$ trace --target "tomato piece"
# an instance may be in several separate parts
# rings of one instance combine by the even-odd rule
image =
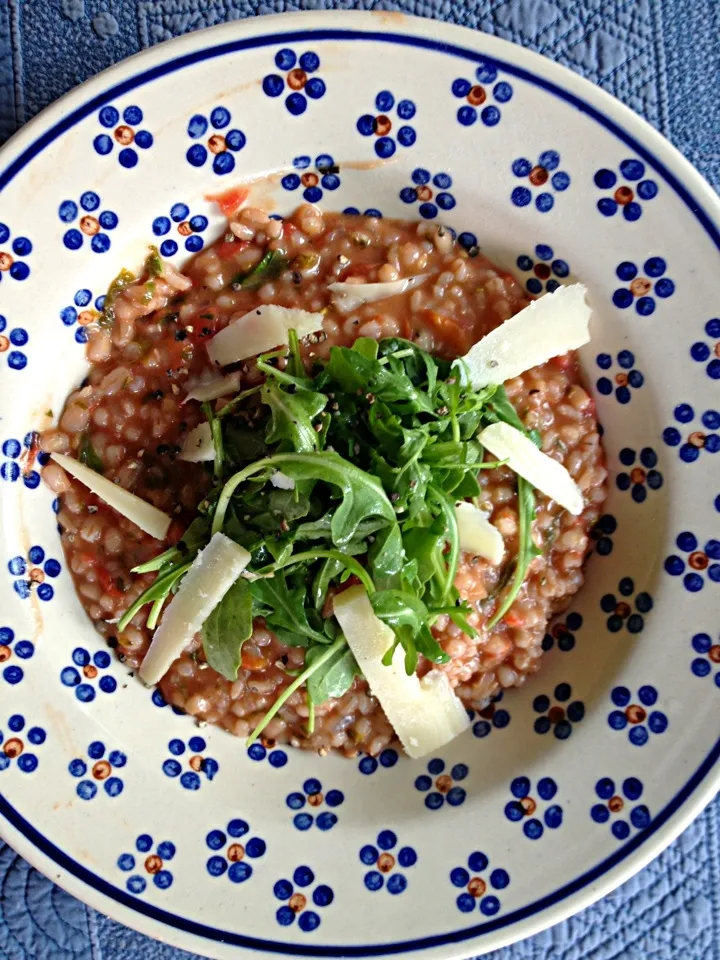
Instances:
[[[509,627],[523,627],[526,617],[518,611],[511,607],[502,619]]]
[[[252,671],[264,670],[268,665],[268,661],[262,656],[253,653],[242,651],[241,668]]]
[[[98,579],[102,587],[103,591],[113,597],[118,597],[122,596],[122,591],[119,589],[115,580],[104,566],[101,566],[98,570]]]
[[[250,191],[248,187],[244,186],[236,186],[218,194],[210,194],[205,196],[206,200],[217,203],[224,216],[229,217],[236,212],[248,196]]]
[[[469,332],[449,317],[432,310],[426,310],[424,314],[427,321],[434,331],[454,355],[461,356],[467,353],[470,346],[469,337]]]

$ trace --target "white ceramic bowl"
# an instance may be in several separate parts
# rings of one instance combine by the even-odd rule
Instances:
[[[131,926],[199,953],[228,958],[245,949],[310,956],[373,956],[418,951],[439,956],[478,954],[548,926],[615,887],[668,844],[711,797],[718,783],[720,508],[719,321],[717,315],[718,198],[669,144],[625,107],[573,74],[525,50],[469,30],[392,14],[327,13],[245,20],[160,45],[86,83],[24,128],[0,154],[0,476],[3,528],[0,544],[0,831],[21,854],[76,896]],[[137,266],[151,240],[178,261],[217,235],[221,219],[206,196],[246,179],[297,168],[329,152],[341,172],[308,197],[330,208],[373,208],[394,216],[440,216],[458,231],[475,233],[484,251],[538,292],[550,281],[579,278],[588,285],[595,313],[592,344],[581,353],[588,382],[594,387],[612,471],[612,489],[584,588],[556,632],[541,672],[430,762],[412,762],[391,752],[359,762],[254,747],[175,714],[110,657],[83,614],[65,566],[48,491],[28,450],[33,430],[44,428],[84,369],[82,308],[100,296],[121,266]],[[540,721],[551,706],[578,702],[569,738],[559,739]],[[265,187],[281,213],[298,204],[304,189],[292,176]],[[173,756],[187,773],[191,754],[206,758],[200,777],[166,777],[163,763]],[[426,170],[433,196],[422,209],[402,197]],[[369,116],[388,114],[393,128],[385,140],[366,134]],[[249,870],[225,870],[232,842],[243,843]],[[110,761],[112,776],[96,783],[91,770],[99,758]],[[486,100],[474,107],[467,99],[472,85],[482,85]],[[292,90],[291,70],[305,70],[305,85]],[[451,792],[437,790],[440,773],[451,778]],[[375,870],[381,853],[389,873]],[[319,808],[305,799],[322,792]],[[176,231],[189,218],[190,236]]]

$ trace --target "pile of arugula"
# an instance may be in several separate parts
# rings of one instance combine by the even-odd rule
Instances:
[[[525,431],[502,386],[473,390],[462,359],[451,363],[435,358],[405,339],[358,339],[352,348],[331,347],[329,359],[307,372],[293,331],[288,349],[259,357],[257,367],[265,376],[264,384],[241,392],[217,413],[205,404],[214,444],[214,486],[179,544],[134,571],[140,573],[158,571],[156,580],[125,613],[118,627],[122,630],[142,606],[152,604],[147,624],[154,629],[165,602],[198,553],[218,530],[246,548],[253,557],[245,575],[233,585],[203,627],[204,654],[209,664],[229,680],[237,678],[243,643],[251,636],[254,618],[261,617],[282,643],[305,648],[304,668],[285,689],[252,734],[256,737],[294,691],[305,685],[310,715],[308,733],[313,729],[314,706],[347,691],[359,669],[333,615],[327,597],[352,576],[366,587],[375,614],[393,629],[395,640],[384,661],[389,663],[398,644],[403,648],[407,673],[415,672],[419,654],[436,664],[449,660],[429,629],[437,618],[446,614],[468,637],[477,634],[466,618],[471,611],[454,586],[460,551],[454,503],[479,495],[478,472],[499,465],[484,460],[484,450],[475,437],[484,426],[500,420]],[[536,502],[532,487],[518,476],[519,552],[498,597],[489,628],[500,620],[516,598],[536,550],[530,532]],[[288,355],[284,370],[278,369],[277,357]]]

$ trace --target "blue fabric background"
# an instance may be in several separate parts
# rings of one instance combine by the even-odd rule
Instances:
[[[0,0],[0,142],[62,93],[120,59],[163,40],[216,23],[285,10],[330,8],[393,9],[455,22],[504,37],[543,53],[592,80],[639,112],[675,144],[716,189],[720,189],[720,0],[403,0],[399,3],[341,0],[271,0],[270,4],[251,0]],[[529,940],[491,955],[491,960],[720,960],[720,803],[720,798],[655,862],[613,894],[571,920]],[[67,896],[0,843],[0,959],[10,960],[186,960],[190,955],[156,943],[117,924]]]

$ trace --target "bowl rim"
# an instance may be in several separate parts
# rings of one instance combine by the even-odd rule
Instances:
[[[489,56],[505,71],[565,100],[613,133],[660,173],[720,251],[720,198],[680,152],[647,122],[607,92],[567,68],[511,42],[467,27],[393,12],[311,11],[258,17],[226,23],[168,40],[131,56],[76,87],[28,122],[0,149],[0,191],[44,149],[103,104],[156,78],[201,61],[254,48],[307,39],[348,41],[375,40],[434,50],[476,62]],[[582,910],[629,879],[663,851],[698,816],[720,788],[720,737],[698,768],[646,829],[580,877],[534,902],[491,921],[457,931],[393,943],[347,946],[318,945],[309,950],[302,945],[255,938],[207,927],[124,893],[80,864],[32,826],[0,793],[0,836],[25,859],[68,892],[116,920],[162,941],[212,957],[230,956],[239,948],[298,956],[384,956],[422,950],[428,956],[459,958],[485,953],[533,935]]]

